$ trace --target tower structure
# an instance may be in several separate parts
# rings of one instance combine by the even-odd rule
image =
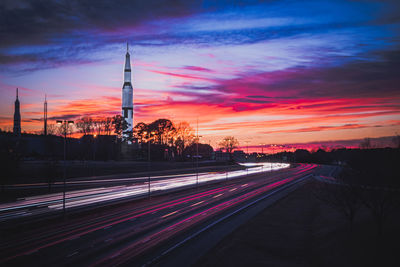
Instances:
[[[18,87],[16,90],[15,111],[14,109],[14,120],[13,133],[16,135],[21,135],[21,121],[20,108],[20,104],[18,96]]]
[[[43,133],[46,137],[47,133],[47,97],[45,94],[44,109],[44,129]]]
[[[128,126],[126,130],[125,130],[123,134],[123,138],[126,140],[129,136],[133,129],[133,89],[131,81],[131,69],[129,49],[128,42],[127,44],[127,49],[125,61],[124,74],[124,82],[122,90],[122,115],[123,117],[126,121]]]

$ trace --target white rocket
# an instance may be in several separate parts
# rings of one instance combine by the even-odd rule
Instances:
[[[122,115],[125,119],[128,125],[128,127],[124,132],[123,137],[125,140],[129,136],[128,132],[131,132],[133,128],[133,89],[131,81],[131,70],[130,57],[128,43],[127,45],[127,50],[125,63],[124,74],[124,82],[122,90]]]

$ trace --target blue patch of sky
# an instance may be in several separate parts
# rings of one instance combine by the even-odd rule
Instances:
[[[254,5],[233,7],[231,0],[218,4],[215,12],[203,13],[186,17],[150,21],[129,29],[129,25],[124,25],[121,30],[103,32],[98,29],[90,31],[61,33],[50,38],[51,44],[15,47],[4,51],[10,55],[35,55],[45,62],[44,67],[52,62],[69,63],[102,60],[112,60],[120,55],[120,49],[112,50],[123,44],[127,38],[142,51],[146,52],[146,60],[170,51],[164,46],[185,49],[200,48],[218,50],[218,46],[223,46],[222,50],[233,51],[233,53],[219,51],[219,56],[223,62],[226,54],[230,57],[237,53],[234,61],[241,65],[255,66],[263,64],[265,55],[271,62],[270,54],[277,52],[275,61],[281,68],[307,64],[309,62],[332,61],[331,64],[341,64],[357,55],[367,57],[365,53],[390,47],[394,32],[388,29],[387,25],[375,25],[368,23],[376,19],[377,11],[382,9],[383,3],[374,2],[332,1],[274,1],[259,5],[250,2]],[[184,63],[176,57],[177,52],[172,56],[166,57],[166,61],[174,57],[180,63],[171,65],[187,64],[187,59]],[[152,32],[146,33],[146,24],[151,26]],[[205,7],[212,5],[206,1]],[[289,59],[292,63],[284,64]],[[229,4],[226,9],[224,4]]]

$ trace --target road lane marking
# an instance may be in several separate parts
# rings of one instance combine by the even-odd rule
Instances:
[[[105,227],[102,229],[104,230],[108,229],[112,227],[112,225]]]
[[[174,214],[178,212],[179,211],[176,211],[172,212],[161,217],[164,218],[165,218]]]
[[[25,255],[30,255],[35,253],[39,250],[33,250],[35,251],[30,251],[24,254]]]
[[[77,251],[73,252],[73,253],[68,255],[67,257],[71,257],[79,253],[80,252]]]
[[[77,239],[81,237],[79,234],[78,236],[74,236],[69,239],[71,241]]]
[[[202,201],[198,202],[194,204],[191,205],[191,207],[198,205],[204,202],[205,201]]]
[[[249,184],[245,184],[240,187],[244,187],[248,185]]]
[[[238,188],[234,188],[228,191],[230,191],[231,192],[236,190]]]
[[[224,194],[219,194],[215,196],[212,198],[216,198]]]
[[[111,259],[116,257],[120,255],[120,252],[116,253],[111,256]]]
[[[150,237],[148,237],[144,239],[140,242],[142,243],[145,243],[150,240]]]

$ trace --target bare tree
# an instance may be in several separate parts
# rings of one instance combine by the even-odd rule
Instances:
[[[219,145],[221,148],[226,150],[226,152],[231,153],[233,152],[233,149],[237,148],[239,144],[238,140],[235,137],[231,136],[226,136],[219,144]]]
[[[104,121],[104,131],[106,135],[110,135],[112,131],[112,118],[110,117],[106,117]]]
[[[340,183],[336,184],[332,184],[321,182],[316,188],[313,193],[316,198],[322,201],[330,206],[345,216],[349,223],[349,228],[351,233],[353,231],[354,219],[357,212],[361,206],[361,202],[359,198],[359,189],[356,185]]]
[[[58,133],[56,134],[62,136],[67,135],[67,136],[73,133],[74,131],[74,125],[72,124],[67,123],[63,123],[59,125],[56,132]]]
[[[362,203],[369,209],[374,220],[376,224],[378,236],[382,236],[385,224],[387,219],[392,213],[397,211],[400,205],[400,199],[399,192],[393,190],[389,188],[379,187],[369,187],[362,191],[361,198]]]
[[[100,135],[101,135],[104,130],[105,120],[105,118],[97,118],[93,120],[93,129],[95,134]]]
[[[92,118],[90,117],[83,117],[78,120],[77,120],[75,124],[78,130],[85,135],[87,135],[93,132],[94,124],[94,122]]]
[[[383,186],[379,182],[374,184],[364,185],[363,182],[368,178],[363,174],[357,172],[343,171],[339,178],[338,183],[334,184],[321,184],[315,192],[315,196],[343,214],[349,220],[350,226],[352,230],[354,217],[358,209],[363,205],[370,211],[377,228],[378,237],[383,234],[384,226],[387,219],[393,212],[397,211],[400,206],[400,196],[399,191]]]
[[[48,124],[47,127],[47,134],[50,135],[55,135],[57,131],[57,126],[54,124]]]

